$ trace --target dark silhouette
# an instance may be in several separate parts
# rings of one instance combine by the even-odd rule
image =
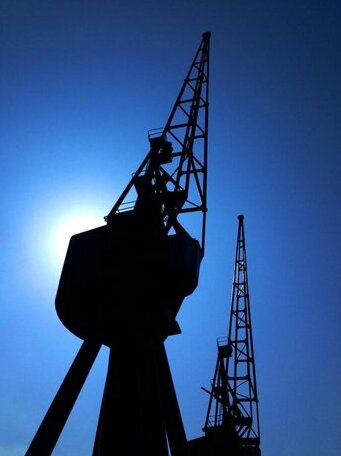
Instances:
[[[216,366],[210,390],[203,388],[210,395],[208,409],[203,429],[205,436],[189,442],[191,456],[219,456],[223,455],[238,456],[260,456],[260,438],[257,388],[249,295],[244,227],[244,215],[239,215],[237,240],[234,271],[232,287],[231,305],[228,338],[218,338],[218,353]]]
[[[209,50],[210,34],[205,32],[165,127],[149,132],[150,150],[124,191],[108,215],[104,226],[72,236],[67,252],[56,296],[56,311],[63,324],[74,334],[84,340],[83,344],[28,450],[26,456],[50,455],[56,443],[102,344],[110,347],[109,365],[94,445],[93,454],[100,456],[116,454],[139,455],[180,456],[188,454],[188,446],[164,345],[164,341],[168,336],[181,333],[176,317],[184,298],[192,293],[198,284],[200,264],[204,254],[206,207],[208,116]],[[186,212],[200,215],[200,241],[190,236],[180,219]]]

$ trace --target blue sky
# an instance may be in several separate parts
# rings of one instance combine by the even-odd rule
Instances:
[[[147,131],[165,123],[203,32],[212,31],[210,95],[208,200],[206,249],[197,290],[185,300],[178,317],[183,334],[168,340],[166,346],[188,439],[200,436],[209,400],[200,387],[208,387],[216,360],[216,338],[227,334],[227,329],[238,214],[244,214],[258,388],[260,400],[261,447],[263,456],[338,455],[340,446],[340,286],[341,170],[340,148],[341,4],[337,1],[220,1],[216,0],[82,1],[1,1],[0,112],[1,155],[0,310],[1,369],[0,382],[0,456],[23,456],[81,343],[59,321],[53,305],[68,237],[61,228],[81,231],[101,224],[148,150]],[[108,351],[103,347],[53,455],[62,456],[91,453],[106,368]]]

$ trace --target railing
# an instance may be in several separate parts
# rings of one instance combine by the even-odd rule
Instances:
[[[156,128],[148,130],[148,139],[154,138],[157,137],[161,137],[164,129],[160,127],[158,128]]]

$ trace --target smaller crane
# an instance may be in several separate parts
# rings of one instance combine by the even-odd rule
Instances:
[[[224,454],[231,456],[260,456],[260,438],[258,400],[250,307],[247,268],[244,226],[244,216],[239,214],[237,241],[231,299],[231,308],[229,324],[228,337],[218,338],[217,345],[217,360],[213,379],[211,383],[211,389],[201,388],[210,395],[207,413],[203,430],[206,436],[190,441],[191,456],[220,456]]]

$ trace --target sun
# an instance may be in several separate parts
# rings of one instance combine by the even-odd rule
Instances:
[[[64,261],[70,239],[72,235],[85,231],[101,226],[105,223],[102,214],[86,211],[82,211],[72,212],[68,214],[64,214],[54,225],[49,236],[49,246],[50,254],[55,264],[61,267]]]
[[[23,225],[20,239],[23,252],[21,265],[25,279],[35,293],[45,293],[46,300],[50,299],[51,293],[56,287],[61,274],[70,239],[74,235],[86,231],[97,228],[106,224],[104,218],[106,214],[108,203],[103,196],[88,195],[86,188],[80,197],[71,192],[66,196],[60,195],[56,198],[49,197],[33,211],[27,224]]]

